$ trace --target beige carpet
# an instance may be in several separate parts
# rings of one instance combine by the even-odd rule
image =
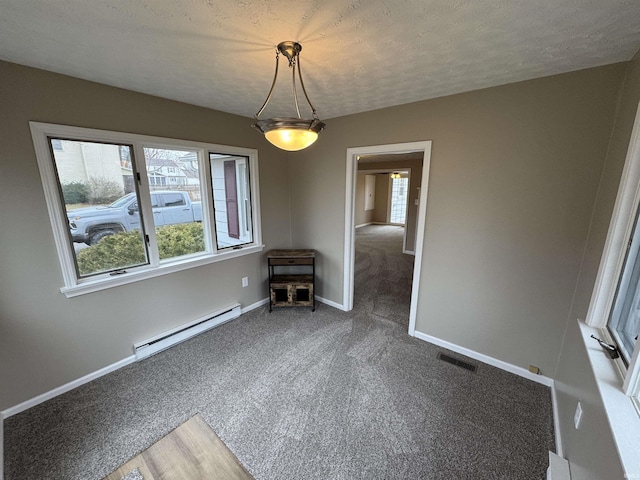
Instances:
[[[141,453],[102,480],[127,480],[131,479],[158,480],[216,480],[254,480],[233,454],[199,415],[196,415]]]

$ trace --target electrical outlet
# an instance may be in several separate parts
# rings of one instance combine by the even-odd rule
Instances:
[[[576,410],[574,416],[574,425],[577,430],[580,426],[581,421],[583,413],[583,409],[582,408],[580,400],[577,404]]]
[[[249,283],[248,277],[243,277],[242,280],[242,286],[243,288],[248,287]]]

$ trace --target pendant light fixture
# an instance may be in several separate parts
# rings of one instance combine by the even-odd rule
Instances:
[[[401,174],[398,172],[394,172],[389,176],[393,179],[396,179],[401,178]]]
[[[268,141],[277,147],[289,151],[297,151],[308,147],[316,141],[320,132],[324,129],[325,124],[319,120],[315,109],[310,101],[303,82],[301,74],[299,55],[302,48],[298,42],[286,41],[278,44],[276,54],[276,65],[274,79],[270,90],[264,103],[255,116],[255,122],[252,126],[264,134]],[[292,78],[293,96],[297,117],[282,117],[260,120],[259,118],[270,100],[275,86],[278,74],[278,64],[280,54],[284,55],[289,61],[289,66],[292,70]],[[302,90],[312,112],[312,119],[303,119],[300,114],[296,85],[296,66],[297,74]]]

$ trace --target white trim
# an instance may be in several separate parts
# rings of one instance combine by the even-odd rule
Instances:
[[[2,412],[0,412],[0,480],[4,480],[4,416]]]
[[[121,368],[135,362],[135,356],[132,355],[110,365],[49,391],[7,409],[1,412],[3,418],[8,418],[40,404],[76,388],[98,378]]]
[[[569,462],[560,455],[549,451],[549,466],[547,472],[547,480],[571,480],[570,468],[569,467]]]
[[[606,328],[627,251],[627,245],[633,233],[634,225],[640,200],[640,105],[637,111],[614,208],[593,291],[585,324],[595,328]],[[622,384],[622,392],[629,396],[640,397],[640,345],[636,345],[629,365],[627,369],[622,368],[622,381],[618,377],[617,384]],[[607,336],[609,332],[605,331],[597,334]]]
[[[552,400],[554,431],[555,440],[556,454],[561,457],[564,457],[564,452],[562,439],[561,435],[560,416],[558,404],[557,394],[555,386],[555,382],[556,381],[552,380],[551,390]]]
[[[640,419],[632,398],[623,393],[618,369],[616,365],[590,335],[600,336],[601,331],[578,320],[579,326],[589,360],[604,407],[611,431],[620,459],[623,470],[628,478],[636,478],[640,473],[640,426]]]
[[[374,224],[374,222],[370,222],[366,223],[358,225],[355,226],[356,229],[360,228]]]
[[[345,306],[319,296],[315,295],[315,299],[320,302],[332,307],[338,309],[342,311],[348,311],[345,307]]]
[[[420,278],[425,224],[432,141],[421,141],[404,143],[373,146],[348,148],[346,155],[346,194],[345,199],[344,250],[343,311],[349,311],[353,309],[355,260],[355,248],[354,241],[355,197],[357,170],[357,157],[361,155],[374,154],[386,154],[414,152],[423,151],[423,158],[421,192],[419,203],[415,247],[416,254],[414,265],[410,314],[408,331],[409,335],[414,335],[417,312],[417,306]]]
[[[635,347],[635,349],[624,379],[623,388],[624,393],[629,396],[634,396],[636,397],[640,396],[640,345]]]
[[[139,270],[112,277],[107,280],[102,279],[92,281],[90,280],[76,286],[70,287],[63,287],[59,290],[68,298],[74,297],[136,282],[205,265],[219,262],[245,255],[262,252],[265,247],[264,245],[256,245],[234,250],[230,250],[213,255],[209,254],[188,260],[181,260],[176,263],[171,263],[163,264],[148,270]]]
[[[543,375],[535,374],[526,369],[469,349],[415,330],[414,337],[427,342],[447,349],[458,353],[517,375],[552,388],[554,384],[553,379]]]
[[[617,196],[609,228],[586,319],[587,324],[594,327],[604,327],[607,323],[609,314],[615,293],[626,250],[626,244],[631,234],[635,217],[634,213],[640,202],[640,108],[638,108]]]
[[[243,314],[253,310],[269,303],[270,299],[267,297],[257,302],[246,307],[241,308],[241,314]]]
[[[543,375],[535,374],[526,369],[494,358],[424,333],[415,330],[413,337],[455,352],[516,375],[546,386],[551,388],[552,406],[556,452],[560,457],[564,456],[562,444],[560,425],[559,421],[560,417],[558,407],[557,397],[554,380]]]
[[[59,290],[68,297],[76,296],[219,261],[262,251],[262,242],[258,154],[256,149],[221,145],[177,139],[36,122],[29,122],[34,147],[57,251],[65,285]],[[184,148],[196,151],[200,164],[203,222],[213,238],[204,235],[208,251],[160,264],[155,247],[150,252],[149,265],[128,269],[127,273],[115,277],[107,274],[86,278],[77,278],[73,247],[70,243],[67,219],[64,210],[56,173],[48,142],[48,136],[91,141],[132,145],[137,158],[144,158],[142,149],[146,146],[157,148]],[[214,247],[216,231],[213,210],[212,185],[209,179],[210,165],[209,153],[240,155],[248,158],[252,216],[253,242],[238,249],[220,250]],[[136,168],[142,179],[137,190],[140,207],[144,214],[143,219],[152,217],[149,201],[143,200],[149,197],[145,162],[137,162]],[[145,231],[152,246],[156,246],[154,225],[147,223]]]

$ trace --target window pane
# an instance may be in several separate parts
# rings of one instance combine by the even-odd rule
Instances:
[[[250,184],[249,157],[210,153],[211,173],[213,193],[216,235],[218,249],[229,248],[253,242]]]
[[[392,178],[391,212],[390,213],[390,223],[405,224],[406,210],[407,199],[408,177],[402,177],[400,178]]]
[[[148,259],[137,201],[130,160],[132,156],[130,146],[49,138],[60,189],[69,225],[69,240],[72,244],[78,277],[84,277],[146,264]]]
[[[608,325],[612,335],[616,341],[626,362],[630,362],[635,346],[637,337],[640,331],[640,233],[637,229],[637,221],[628,250],[615,298]]]
[[[144,153],[152,201],[153,221],[155,228],[160,260],[170,260],[174,258],[206,251],[202,219],[201,189],[197,151],[144,147]]]

